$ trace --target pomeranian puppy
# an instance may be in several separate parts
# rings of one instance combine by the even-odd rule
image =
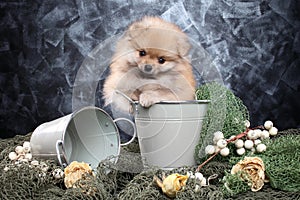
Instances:
[[[105,81],[103,88],[103,96],[105,100],[105,105],[111,104],[115,107],[127,112],[132,111],[132,107],[127,99],[116,93],[117,90],[130,97],[132,100],[137,101],[144,107],[148,107],[161,101],[195,100],[195,81],[190,63],[188,59],[188,53],[190,48],[190,44],[187,36],[183,33],[179,27],[172,23],[165,21],[158,17],[153,17],[147,16],[140,20],[131,24],[125,33],[118,42],[116,46],[116,50],[110,66],[110,74]]]

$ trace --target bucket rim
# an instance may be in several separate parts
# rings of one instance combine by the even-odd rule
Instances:
[[[199,104],[203,103],[205,104],[210,103],[210,100],[187,100],[183,101],[161,101],[155,104]]]
[[[158,105],[163,104],[207,104],[211,102],[211,100],[182,100],[180,101],[161,101],[157,103],[156,103],[152,105],[160,104]],[[134,101],[134,103],[132,104],[136,105],[140,105],[139,101]]]

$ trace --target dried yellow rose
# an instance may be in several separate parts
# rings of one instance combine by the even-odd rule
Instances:
[[[259,191],[263,186],[266,181],[265,176],[265,167],[263,162],[261,158],[257,157],[245,157],[244,160],[240,161],[234,166],[233,167],[231,171],[231,174],[235,174],[239,172],[241,172],[243,173],[240,173],[243,180],[250,181],[251,183],[251,190],[255,192],[255,191]]]
[[[178,191],[180,191],[186,184],[187,180],[189,176],[187,175],[181,175],[177,173],[169,175],[165,179],[164,177],[162,182],[158,177],[155,176],[154,179],[156,183],[168,197],[175,197]]]
[[[65,177],[64,180],[65,185],[67,188],[74,187],[75,187],[74,184],[78,181],[82,179],[85,174],[88,174],[93,175],[92,168],[86,163],[82,162],[80,163],[76,161],[74,161],[68,165],[64,170]]]

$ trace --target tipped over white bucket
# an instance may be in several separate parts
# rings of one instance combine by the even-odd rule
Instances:
[[[110,156],[118,156],[120,152],[120,146],[128,144],[134,139],[136,133],[134,123],[125,118],[119,118],[114,120],[102,109],[95,107],[85,107],[77,111],[52,121],[44,123],[37,127],[32,134],[30,141],[32,156],[47,159],[56,159],[63,167],[73,161],[84,162],[90,164],[92,168],[96,168],[100,162]],[[118,129],[114,122],[124,120],[130,123],[134,129],[134,135],[132,139],[125,144],[121,144]]]

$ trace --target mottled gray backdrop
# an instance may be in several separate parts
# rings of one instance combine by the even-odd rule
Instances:
[[[300,127],[300,59],[300,23],[299,18],[300,4],[299,0],[183,0],[174,1],[142,0],[113,0],[109,1],[93,0],[49,0],[45,1],[23,0],[0,0],[0,96],[1,100],[0,111],[0,138],[31,132],[39,124],[56,118],[72,112],[74,108],[73,96],[77,96],[84,106],[86,99],[92,99],[80,93],[74,93],[76,77],[84,60],[95,47],[115,35],[122,33],[131,22],[145,15],[157,15],[176,23],[186,32],[193,41],[203,46],[210,56],[225,85],[241,98],[250,111],[252,125],[260,125],[267,119],[273,120],[279,129]],[[94,105],[102,106],[101,93],[101,87],[107,71],[96,79],[88,79],[93,72],[88,72],[83,78],[97,87],[97,91],[91,93]],[[103,54],[103,60],[108,58]]]

